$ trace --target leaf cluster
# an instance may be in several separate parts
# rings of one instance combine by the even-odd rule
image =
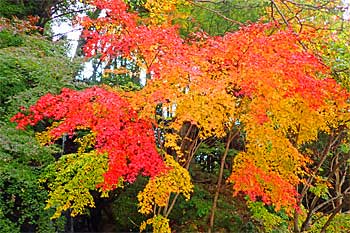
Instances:
[[[55,44],[40,36],[23,31],[15,27],[20,21],[13,22],[1,18],[2,26],[0,34],[0,81],[1,85],[0,104],[0,189],[0,227],[3,232],[54,232],[58,230],[64,230],[65,218],[60,218],[53,222],[49,217],[53,210],[44,211],[45,203],[48,197],[48,192],[38,181],[43,175],[46,167],[55,161],[54,155],[59,152],[55,146],[43,147],[36,141],[33,130],[19,131],[7,120],[12,115],[22,106],[28,106],[36,102],[41,95],[48,92],[58,92],[62,87],[67,86],[73,87],[70,81],[75,69],[65,55],[65,50],[61,44]]]

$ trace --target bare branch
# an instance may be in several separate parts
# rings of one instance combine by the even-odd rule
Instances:
[[[238,24],[240,26],[244,26],[244,24],[238,21],[234,20],[230,18],[229,18],[220,12],[216,10],[209,8],[199,3],[196,2],[198,1],[192,1],[188,0],[189,3],[193,5],[203,9],[211,12],[226,20],[235,24]]]
[[[275,2],[274,0],[271,0],[272,5],[275,7],[278,13],[282,18],[284,22],[288,27],[289,25],[288,20],[286,19],[284,15],[281,11],[278,6]]]

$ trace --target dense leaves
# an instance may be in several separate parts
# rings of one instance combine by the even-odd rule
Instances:
[[[86,208],[91,207],[89,208],[95,207],[94,199],[90,192],[91,190],[95,190],[97,185],[101,184],[103,181],[103,174],[106,172],[108,163],[107,156],[99,155],[94,151],[88,153],[70,154],[62,156],[60,160],[54,164],[51,164],[46,170],[45,175],[41,178],[41,182],[48,182],[50,191],[49,198],[47,201],[46,209],[53,208],[56,210],[54,215],[50,218],[54,219],[60,217],[61,213],[66,212],[70,207],[72,217],[86,212]]]
[[[96,1],[96,6],[108,10],[108,16],[96,20],[86,19],[82,23],[86,27],[85,36],[88,40],[85,50],[89,54],[98,52],[106,59],[117,56],[125,56],[137,60],[137,64],[144,65],[153,76],[144,89],[130,99],[138,107],[154,102],[153,110],[160,101],[176,105],[176,116],[172,126],[178,131],[185,122],[192,122],[199,127],[203,139],[215,135],[221,138],[233,124],[239,122],[247,134],[247,151],[239,154],[235,160],[234,172],[230,179],[235,183],[236,192],[245,191],[253,198],[260,197],[267,203],[290,208],[297,204],[297,192],[293,189],[300,181],[300,176],[304,175],[303,169],[310,160],[297,150],[305,142],[316,140],[319,130],[328,131],[330,125],[334,124],[346,105],[347,94],[327,74],[328,70],[317,58],[303,48],[299,42],[312,39],[308,33],[296,35],[292,29],[274,29],[274,24],[246,26],[236,33],[228,33],[222,37],[210,37],[204,38],[199,35],[197,40],[191,40],[189,44],[179,37],[175,28],[162,25],[149,27],[137,24],[137,14],[120,11],[127,8],[122,1],[115,1],[106,5],[103,1]],[[152,39],[142,42],[139,38],[149,38],[148,34],[152,34]],[[112,25],[118,25],[118,31],[110,30]]]
[[[166,207],[170,199],[170,195],[173,193],[183,193],[184,197],[188,200],[192,191],[193,187],[190,177],[187,170],[182,167],[170,156],[166,155],[165,163],[171,170],[152,179],[150,181],[146,186],[144,190],[138,194],[139,203],[140,207],[140,212],[144,214],[150,214],[154,208],[154,204],[160,207]]]
[[[88,149],[85,145],[85,140],[93,145],[93,149],[102,154],[107,153],[109,158],[109,162],[108,170],[104,175],[104,180],[103,187],[106,189],[112,189],[118,186],[121,181],[133,182],[140,173],[147,176],[154,176],[165,169],[161,158],[156,149],[151,124],[139,118],[136,112],[130,108],[129,104],[114,92],[95,87],[79,92],[67,89],[63,89],[61,94],[56,96],[48,94],[39,99],[37,103],[29,108],[27,114],[25,109],[11,119],[18,123],[18,128],[23,128],[29,125],[36,125],[40,120],[52,119],[56,121],[49,129],[42,140],[45,142],[55,141],[67,133],[69,137],[73,137],[75,131],[84,130],[89,134],[94,135],[90,137],[86,135],[80,141],[81,146],[83,146],[82,152]]]
[[[52,209],[44,211],[45,203],[48,197],[48,192],[40,184],[38,180],[44,175],[44,169],[55,160],[54,155],[60,152],[53,144],[49,147],[42,147],[35,138],[33,130],[23,131],[16,130],[13,124],[8,121],[9,116],[13,116],[18,110],[20,106],[28,107],[36,102],[40,96],[47,92],[56,93],[63,87],[74,87],[70,81],[76,67],[65,55],[65,51],[62,44],[52,43],[45,38],[32,33],[32,23],[25,21],[1,19],[0,46],[0,84],[1,88],[0,101],[0,215],[0,229],[4,232],[51,232],[64,230],[65,218],[60,218],[55,221],[51,221],[49,216],[54,213]]]
[[[247,194],[248,205],[255,221],[259,221],[264,231],[285,230],[294,212],[294,231],[303,231],[323,221],[322,232],[330,225],[332,220],[345,204],[342,200],[349,194],[349,187],[345,187],[348,164],[349,93],[338,84],[330,74],[337,74],[337,81],[347,88],[346,81],[340,80],[346,72],[340,74],[334,61],[334,49],[342,48],[340,67],[347,63],[345,54],[344,33],[338,33],[322,24],[330,22],[338,27],[337,18],[333,18],[327,14],[338,6],[328,2],[319,6],[312,0],[305,4],[292,1],[271,1],[265,19],[274,19],[269,23],[258,23],[245,26],[237,21],[231,21],[234,25],[223,30],[230,31],[221,36],[211,36],[198,29],[191,28],[187,35],[183,33],[184,19],[190,19],[189,14],[193,6],[205,9],[214,2],[203,4],[196,1],[148,1],[94,0],[87,2],[101,12],[100,17],[82,17],[78,19],[84,30],[82,35],[85,40],[84,52],[87,57],[95,57],[109,69],[104,72],[114,75],[127,74],[137,83],[141,81],[147,83],[123,91],[108,87],[87,89],[79,92],[64,88],[59,95],[46,94],[32,107],[22,109],[12,120],[18,123],[19,128],[44,125],[45,130],[36,134],[40,142],[47,144],[68,139],[78,145],[78,149],[71,154],[62,156],[55,164],[47,181],[52,184],[49,205],[56,208],[56,216],[69,208],[74,208],[72,214],[82,213],[85,207],[95,205],[90,191],[99,188],[110,190],[121,186],[123,182],[131,185],[139,174],[151,177],[144,190],[138,196],[141,213],[154,215],[140,226],[143,231],[149,223],[155,231],[170,232],[168,216],[181,192],[187,199],[193,187],[187,171],[193,166],[196,152],[203,142],[210,146],[224,145],[225,149],[215,149],[216,153],[200,155],[209,163],[210,170],[214,175],[218,171],[217,183],[211,213],[209,230],[213,229],[215,212],[220,193],[229,192],[237,197]],[[231,20],[218,11],[224,2],[208,10],[216,15]],[[321,209],[325,215],[317,220],[312,216]],[[321,11],[318,15],[309,14],[310,7]],[[315,20],[315,16],[322,16],[325,21]],[[142,78],[135,75],[134,70],[143,74]],[[230,184],[224,186],[222,181],[226,178]],[[264,7],[267,1],[259,1]],[[229,151],[237,151],[233,156]],[[331,64],[331,69],[324,64]],[[253,11],[259,14],[264,11]]]
[[[32,133],[24,132],[19,132],[12,127],[5,125],[1,125],[0,128],[0,188],[1,192],[0,199],[0,225],[3,230],[13,232],[42,230],[43,231],[54,231],[57,224],[50,224],[50,219],[44,211],[45,203],[48,196],[46,191],[42,189],[38,181],[39,177],[43,174],[42,168],[53,162],[54,159],[51,154],[57,152],[52,148],[42,148],[36,141]]]

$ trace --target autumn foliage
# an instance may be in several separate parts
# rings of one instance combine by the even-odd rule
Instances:
[[[284,208],[289,213],[298,208],[298,191],[295,187],[309,177],[308,166],[312,161],[308,153],[302,149],[304,144],[317,140],[318,132],[327,132],[348,120],[348,93],[330,77],[329,69],[304,45],[311,41],[313,34],[306,31],[297,35],[292,28],[282,28],[278,23],[256,24],[242,28],[238,31],[221,37],[212,37],[200,32],[184,39],[179,35],[178,27],[170,25],[166,19],[149,21],[131,10],[123,0],[92,0],[91,4],[106,11],[106,15],[95,19],[84,17],[79,20],[84,28],[83,37],[87,40],[84,49],[87,57],[96,56],[107,62],[121,57],[126,58],[146,71],[150,77],[142,91],[118,93],[111,89],[93,88],[78,92],[64,89],[59,96],[46,95],[30,108],[16,115],[12,120],[17,122],[19,128],[36,124],[42,120],[51,119],[55,121],[44,136],[48,142],[56,140],[66,133],[72,137],[76,131],[84,130],[90,133],[80,140],[84,146],[88,137],[93,146],[99,153],[108,153],[108,170],[104,177],[104,188],[114,188],[122,180],[133,182],[138,174],[154,177],[138,197],[146,204],[140,210],[150,214],[153,205],[164,206],[170,197],[170,192],[189,194],[191,185],[186,177],[184,183],[176,183],[173,176],[178,170],[167,173],[162,159],[157,152],[151,123],[155,117],[156,106],[161,103],[166,107],[176,106],[176,111],[167,126],[176,134],[186,122],[196,126],[201,141],[211,137],[224,138],[229,132],[238,131],[244,137],[245,147],[234,159],[232,173],[228,179],[233,185],[235,195],[242,192],[248,195],[252,201],[259,199],[278,210]],[[180,148],[177,136],[167,134],[164,144],[178,153]],[[170,190],[154,195],[164,181]],[[154,13],[159,11],[159,6],[154,1]],[[175,2],[165,13],[176,6]],[[148,197],[154,201],[150,205]]]
[[[91,149],[95,150],[100,154],[107,153],[109,160],[108,165],[108,170],[104,175],[104,180],[103,187],[107,189],[114,189],[121,181],[133,182],[139,174],[152,177],[165,170],[165,166],[161,158],[156,149],[153,135],[152,126],[150,122],[140,119],[137,114],[124,99],[121,98],[117,93],[100,88],[91,88],[83,91],[75,91],[68,89],[63,89],[61,94],[56,96],[48,94],[39,99],[36,104],[13,117],[12,120],[18,122],[18,128],[23,128],[29,125],[35,125],[42,120],[53,120],[52,126],[45,132],[39,134],[39,138],[42,142],[47,143],[53,142],[67,133],[69,137],[73,137],[78,131],[87,131],[88,133],[81,138],[76,140],[80,145],[79,151],[84,152]]]

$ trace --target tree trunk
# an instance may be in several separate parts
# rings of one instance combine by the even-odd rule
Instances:
[[[210,219],[210,223],[208,231],[210,233],[213,231],[215,215],[216,207],[217,207],[217,203],[221,187],[221,185],[223,178],[223,174],[226,157],[227,157],[230,145],[230,144],[233,139],[238,133],[240,131],[238,131],[234,134],[233,135],[231,131],[230,132],[228,136],[224,153],[221,160],[219,175],[218,179],[217,188],[215,194],[211,211]]]

